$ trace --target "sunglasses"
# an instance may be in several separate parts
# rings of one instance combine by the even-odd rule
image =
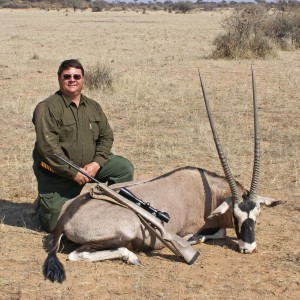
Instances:
[[[78,74],[70,75],[72,74],[65,74],[62,76],[64,80],[69,80],[73,77],[74,80],[80,80],[82,77],[82,75]]]

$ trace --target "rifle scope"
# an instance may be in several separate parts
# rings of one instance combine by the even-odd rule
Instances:
[[[137,205],[141,207],[149,212],[156,217],[163,221],[163,222],[168,223],[170,219],[170,217],[168,213],[159,211],[151,206],[149,202],[146,203],[142,200],[136,197],[132,192],[125,188],[121,188],[119,192],[120,195],[133,202]]]

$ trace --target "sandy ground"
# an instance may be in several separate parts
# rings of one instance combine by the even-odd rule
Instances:
[[[31,169],[31,151],[34,140],[34,131],[31,121],[32,111],[37,102],[54,92],[57,87],[55,75],[58,64],[63,58],[78,57],[86,64],[92,65],[103,56],[120,75],[114,94],[100,91],[86,91],[88,95],[99,100],[112,121],[116,139],[114,151],[130,158],[136,166],[136,179],[149,178],[183,165],[194,165],[222,174],[211,137],[204,108],[200,106],[197,67],[201,67],[215,116],[228,158],[236,178],[247,186],[251,179],[252,139],[252,126],[250,61],[210,61],[206,56],[212,48],[212,39],[220,30],[220,21],[229,12],[206,12],[188,15],[177,15],[160,12],[143,14],[134,12],[104,13],[94,14],[90,12],[18,11],[0,10],[0,18],[3,23],[0,29],[0,77],[1,145],[0,250],[0,299],[242,299],[300,299],[300,207],[299,178],[300,120],[299,116],[300,52],[280,52],[277,58],[266,61],[254,60],[260,105],[260,122],[262,130],[262,161],[259,193],[286,202],[273,208],[263,208],[256,227],[258,252],[252,255],[238,254],[235,233],[230,229],[226,239],[193,246],[202,254],[191,267],[180,260],[167,250],[138,254],[143,266],[129,266],[120,261],[89,262],[69,262],[66,257],[74,246],[64,241],[64,247],[58,255],[66,270],[67,280],[62,284],[45,281],[42,274],[42,268],[47,252],[44,246],[51,237],[39,230],[33,206],[36,195],[36,184]]]

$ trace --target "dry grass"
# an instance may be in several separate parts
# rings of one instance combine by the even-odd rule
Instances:
[[[225,299],[233,298],[282,299],[297,299],[299,294],[299,211],[299,167],[300,129],[299,106],[300,51],[281,52],[275,60],[214,61],[207,58],[213,48],[212,41],[221,30],[220,21],[231,12],[227,11],[186,14],[118,12],[92,13],[87,11],[66,14],[62,12],[0,10],[2,25],[0,29],[0,107],[2,122],[0,130],[1,140],[1,219],[0,236],[1,240],[0,297],[7,299],[34,299],[35,295],[45,299],[99,299],[99,294],[104,299]],[[235,177],[248,187],[251,176],[253,145],[250,63],[254,63],[256,73],[262,140],[261,194],[288,201],[288,205],[264,211],[259,223],[257,233],[260,252],[252,256],[241,256],[233,250],[229,239],[219,243],[197,246],[203,250],[202,257],[191,267],[168,259],[170,254],[167,250],[155,255],[141,254],[142,268],[129,267],[120,262],[86,263],[66,263],[68,279],[65,285],[58,286],[42,281],[41,268],[45,255],[41,240],[43,234],[36,235],[30,213],[36,193],[36,185],[31,169],[31,153],[35,136],[31,118],[35,105],[57,89],[56,71],[59,63],[66,58],[79,58],[85,66],[94,66],[100,61],[108,61],[118,76],[114,84],[114,92],[85,90],[85,94],[99,101],[107,114],[115,133],[114,152],[128,157],[136,166],[136,178],[155,176],[179,166],[194,165],[222,173],[213,143],[200,91],[197,68],[201,70],[212,106],[221,138]],[[61,253],[61,258],[65,259],[67,254]]]

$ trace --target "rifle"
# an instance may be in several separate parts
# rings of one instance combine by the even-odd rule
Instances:
[[[170,219],[170,217],[168,213],[166,212],[162,212],[158,210],[151,206],[149,202],[146,203],[142,200],[136,197],[132,192],[127,189],[123,187],[122,187],[119,192],[120,195],[123,196],[129,200],[133,202],[137,205],[141,207],[149,212],[156,217],[164,222],[168,223]]]
[[[150,231],[154,233],[157,238],[168,248],[176,255],[180,257],[185,260],[189,265],[193,264],[200,254],[198,251],[194,250],[188,242],[174,233],[167,232],[163,226],[162,222],[157,219],[154,215],[149,212],[126,198],[113,190],[104,184],[100,182],[90,175],[82,170],[77,166],[65,159],[56,154],[53,154],[58,158],[97,184],[97,188],[105,194],[113,199],[117,202],[127,207],[137,214],[143,223]]]

